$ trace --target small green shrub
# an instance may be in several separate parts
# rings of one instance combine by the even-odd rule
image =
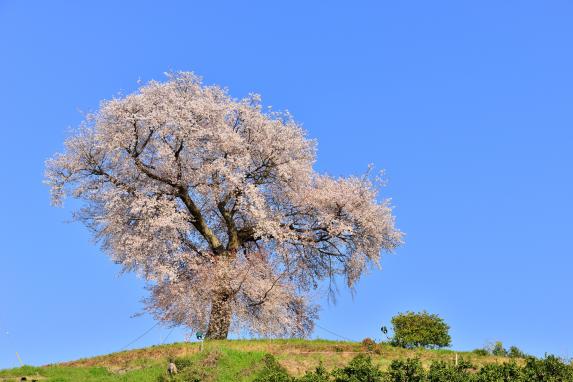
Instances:
[[[189,358],[178,358],[173,361],[177,368],[180,372],[192,366],[193,364],[192,360]]]
[[[526,362],[526,364],[523,368],[523,372],[524,380],[528,381],[547,382],[569,382],[573,381],[573,367],[564,363],[561,359],[550,354],[543,359],[537,359],[533,357],[529,357]]]
[[[214,350],[203,353],[200,357],[194,359],[187,357],[177,358],[169,357],[168,360],[176,365],[177,369],[177,373],[171,376],[167,371],[167,364],[164,373],[158,376],[157,382],[199,382],[204,381],[209,378],[210,374],[216,369],[218,361],[222,355],[218,350],[212,351]]]
[[[270,354],[266,354],[263,359],[263,369],[257,378],[255,378],[253,382],[292,382],[296,380],[289,376],[285,368],[282,367],[276,360],[274,356]]]
[[[495,356],[502,356],[504,357],[508,355],[507,350],[503,347],[503,343],[501,341],[497,341],[493,346],[492,351],[491,349],[491,354]]]
[[[386,381],[391,382],[420,382],[425,381],[425,373],[419,360],[420,359],[414,358],[416,359],[396,360],[392,361],[386,374]]]
[[[322,366],[322,362],[313,372],[308,372],[302,377],[296,380],[298,382],[331,382],[330,373]]]
[[[382,382],[383,375],[378,366],[372,364],[372,360],[368,355],[360,354],[353,358],[346,367],[336,369],[332,372],[333,380],[335,382]]]
[[[437,348],[450,346],[451,342],[451,338],[449,334],[449,327],[442,318],[434,314],[430,314],[424,311],[419,313],[411,312],[401,313],[393,317],[391,321],[394,329],[394,336],[391,343],[395,346],[410,348],[416,347]]]
[[[376,344],[375,341],[370,338],[364,338],[361,343],[365,347],[367,351],[372,352],[376,348]]]
[[[515,346],[511,346],[509,349],[509,351],[507,353],[508,356],[512,358],[527,358],[527,355],[523,352],[517,347]]]
[[[524,380],[523,381],[521,369],[516,364],[512,362],[513,363],[493,364],[489,364],[482,367],[474,377],[475,382],[528,382]]]
[[[479,349],[475,349],[471,352],[473,353],[480,356],[486,356],[490,355],[489,351],[487,349],[481,348],[477,348]]]
[[[427,379],[428,382],[465,382],[469,381],[471,375],[468,371],[473,368],[471,363],[461,360],[458,364],[448,363],[441,361],[432,363],[428,372]]]

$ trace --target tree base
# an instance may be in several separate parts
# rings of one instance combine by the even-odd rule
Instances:
[[[222,293],[213,298],[212,304],[208,328],[205,338],[213,340],[222,340],[227,339],[231,321],[232,311],[228,294]]]

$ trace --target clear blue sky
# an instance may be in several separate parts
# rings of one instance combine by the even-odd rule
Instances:
[[[538,355],[548,352],[573,357],[572,251],[573,181],[573,4],[569,1],[453,1],[344,2],[240,2],[146,1],[38,2],[0,0],[1,210],[0,231],[0,367],[17,366],[16,350],[28,364],[42,364],[116,351],[153,325],[151,317],[130,318],[141,310],[142,282],[131,275],[119,276],[117,267],[101,252],[81,225],[65,223],[72,210],[51,208],[47,188],[42,184],[44,160],[60,149],[68,128],[82,120],[78,110],[94,110],[100,100],[136,89],[136,80],[162,79],[165,70],[190,70],[204,76],[206,82],[228,86],[233,96],[241,97],[252,91],[261,93],[266,104],[289,109],[319,143],[317,170],[344,175],[362,173],[371,162],[386,170],[389,184],[382,194],[393,197],[398,226],[407,233],[405,246],[383,260],[383,268],[362,279],[354,298],[344,290],[335,306],[324,304],[319,325],[349,338],[380,337],[379,327],[399,311],[425,309],[442,315],[450,325],[455,349],[473,349],[495,339]],[[169,330],[158,327],[133,346],[161,343]],[[167,341],[182,340],[182,331],[175,330]],[[318,327],[315,337],[335,338]]]

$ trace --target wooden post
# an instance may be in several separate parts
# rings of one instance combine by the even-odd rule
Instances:
[[[19,356],[18,352],[16,352],[16,355],[19,361],[21,366],[25,366],[24,365],[21,358],[20,359],[20,354]]]

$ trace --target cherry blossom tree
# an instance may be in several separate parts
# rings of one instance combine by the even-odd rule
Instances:
[[[401,243],[402,233],[396,229],[389,200],[377,200],[377,184],[370,176],[337,178],[316,173],[313,169],[316,151],[315,144],[289,114],[263,109],[258,94],[239,100],[230,97],[225,89],[215,86],[205,86],[193,73],[174,73],[164,83],[152,81],[132,94],[103,102],[65,142],[65,150],[46,162],[46,183],[50,186],[53,205],[61,205],[66,195],[83,200],[82,206],[73,215],[88,226],[107,254],[126,271],[135,271],[148,282],[149,296],[145,301],[146,310],[170,325],[185,325],[192,330],[205,331],[208,339],[225,339],[231,329],[264,336],[304,336],[311,332],[318,312],[311,293],[324,287],[334,294],[336,279],[343,279],[351,289],[364,272],[379,262],[381,251],[390,252]]]

